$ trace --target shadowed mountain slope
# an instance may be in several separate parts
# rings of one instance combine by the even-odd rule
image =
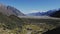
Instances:
[[[55,13],[50,14],[51,17],[55,17],[60,18],[60,9],[54,12]]]

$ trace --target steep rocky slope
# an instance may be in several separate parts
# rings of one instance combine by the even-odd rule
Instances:
[[[10,15],[20,16],[24,16],[24,14],[22,13],[20,13],[22,12],[17,9],[13,7],[4,5],[2,4],[0,4],[0,12],[4,14],[5,15],[9,16]]]

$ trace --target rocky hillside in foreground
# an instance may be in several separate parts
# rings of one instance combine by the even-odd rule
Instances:
[[[30,19],[26,19],[20,18],[14,15],[12,15],[8,16],[1,13],[0,14],[0,34],[37,34],[35,33],[39,34],[44,33],[42,32],[46,31],[51,28],[51,29],[55,28],[55,26],[50,24],[50,25],[45,23],[41,23],[40,25],[40,21],[38,26],[37,22],[36,25],[34,22],[33,24],[33,20],[31,24],[30,22],[31,20]],[[41,20],[37,20],[39,21]]]
[[[35,33],[40,34],[41,34],[49,29],[49,30],[54,28],[57,27],[51,24],[43,23],[41,23],[39,21],[41,20],[38,20],[39,23],[38,25],[37,22],[35,23],[34,24],[35,21],[32,21],[32,23],[30,23],[31,20],[30,19],[26,19],[20,18],[14,15],[7,16],[2,14],[1,12],[0,14],[0,34],[37,34]]]
[[[37,34],[35,33],[39,34],[44,33],[42,32],[46,31],[51,28],[51,29],[56,27],[54,26],[50,24],[51,25],[44,23],[42,23],[38,25],[37,23],[35,24],[32,22],[31,24],[28,20],[30,19],[23,19],[19,18],[16,16],[12,15],[8,16],[4,15],[1,13],[0,14],[0,34]]]
[[[28,20],[25,19],[25,20],[18,17],[14,15],[9,15],[11,16],[3,15],[1,12],[0,15],[0,34],[22,34],[23,27],[26,23],[27,25]]]

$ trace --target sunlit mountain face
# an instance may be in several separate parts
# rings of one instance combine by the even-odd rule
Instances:
[[[10,15],[20,16],[24,16],[24,14],[22,12],[15,8],[10,6],[5,6],[7,5],[0,4],[0,12],[4,14],[5,15],[9,16]]]

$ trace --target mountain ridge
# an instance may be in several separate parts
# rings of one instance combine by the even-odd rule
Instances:
[[[22,13],[22,12],[15,8],[10,6],[5,6],[7,5],[0,4],[0,12],[4,14],[5,15],[10,16],[11,15],[20,16],[24,16],[26,15]]]
[[[51,15],[57,11],[59,11],[60,9],[59,10],[53,9],[55,10],[50,10],[45,12],[41,12],[31,13],[27,14],[27,16],[50,16],[51,18]]]

